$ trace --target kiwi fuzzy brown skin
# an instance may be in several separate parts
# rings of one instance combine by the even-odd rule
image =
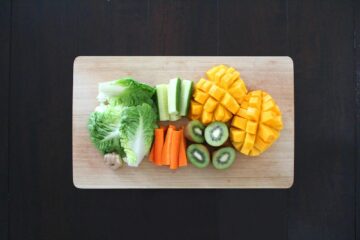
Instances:
[[[217,122],[217,121],[208,125],[205,129],[205,135],[204,133],[206,143],[211,146],[216,147],[218,147],[224,144],[228,141],[229,137],[229,130],[227,125],[221,122]],[[221,137],[217,140],[213,139],[212,138],[213,131],[216,129],[220,129],[221,133]]]
[[[187,151],[186,150],[188,160],[196,167],[199,168],[204,168],[208,166],[210,162],[210,154],[207,148],[207,147],[202,144],[192,144],[188,146]],[[204,159],[200,161],[194,154],[196,152],[198,155],[199,153],[202,157]]]
[[[192,120],[194,121],[190,121],[186,126],[184,132],[186,139],[188,139],[190,141],[197,143],[203,143],[205,142],[204,133],[205,127],[201,122],[197,120]],[[199,133],[195,132],[198,131]],[[200,132],[201,130],[201,134]]]
[[[212,153],[212,164],[214,167],[215,168],[219,170],[223,170],[229,168],[236,160],[236,152],[234,148],[230,147],[224,147],[218,149]],[[227,161],[222,163],[220,160],[220,158],[225,154],[229,155],[227,157]]]

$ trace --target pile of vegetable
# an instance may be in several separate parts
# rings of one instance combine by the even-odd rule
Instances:
[[[177,130],[174,125],[170,125],[167,127],[162,127],[155,129],[155,137],[153,145],[148,159],[158,166],[169,166],[169,168],[174,170],[178,168],[187,166],[186,145],[186,140],[185,140],[183,128]]]
[[[157,115],[156,105],[153,99],[155,92],[154,88],[145,84],[140,83],[130,78],[126,78],[118,80],[99,84],[99,93],[97,98],[99,103],[94,112],[91,113],[88,123],[88,128],[91,139],[94,144],[101,153],[105,155],[104,160],[114,166],[120,167],[122,161],[126,162],[128,166],[136,167],[140,164],[144,157],[148,154],[153,141],[154,131],[156,127]]]
[[[99,84],[98,105],[89,117],[88,128],[92,142],[103,155],[105,163],[115,169],[121,167],[124,161],[128,166],[138,167],[146,155],[152,163],[158,166],[167,166],[172,170],[188,166],[188,160],[196,167],[205,169],[211,162],[213,167],[220,170],[229,168],[236,160],[236,150],[243,154],[251,156],[258,156],[272,145],[278,138],[283,127],[282,115],[279,107],[268,93],[258,90],[249,92],[238,71],[231,67],[219,65],[212,68],[206,72],[206,78],[201,78],[196,84],[193,92],[193,81],[176,78],[170,79],[167,84],[159,84],[154,87],[138,82],[131,78],[127,78]],[[173,125],[163,126],[157,127],[157,121],[176,121],[186,116],[192,120],[185,126],[178,128]],[[186,138],[191,143],[187,148]]]
[[[182,80],[179,78],[170,79],[168,84],[160,84],[156,86],[157,97],[159,114],[159,121],[174,121],[178,120],[182,117],[187,115],[192,92],[192,87],[193,83],[189,80]]]

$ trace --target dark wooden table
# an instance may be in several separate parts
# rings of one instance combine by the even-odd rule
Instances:
[[[360,238],[359,202],[360,156],[360,6],[359,1],[341,0],[289,1],[273,0],[219,1],[213,0],[163,1],[151,0],[135,1],[95,0],[91,1],[57,0],[30,1],[26,0],[0,0],[0,239],[45,239],[183,239],[290,239],[343,240]],[[289,190],[78,190],[72,184],[72,73],[73,59],[79,55],[203,55],[266,56],[288,55],[294,59],[295,73],[296,136],[295,185]]]

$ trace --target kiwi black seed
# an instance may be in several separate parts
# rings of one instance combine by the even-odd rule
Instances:
[[[190,121],[186,126],[185,131],[185,137],[189,140],[193,142],[199,143],[203,143],[205,141],[204,136],[204,131],[205,127],[201,122],[197,120],[192,120],[194,121]]]
[[[212,153],[212,163],[215,168],[221,170],[229,168],[234,162],[236,158],[236,153],[233,147],[223,147]]]
[[[205,128],[205,140],[209,145],[217,147],[220,146],[226,142],[229,136],[229,133],[227,125],[221,122],[213,122]]]
[[[210,155],[208,149],[202,144],[192,144],[188,146],[187,151],[187,157],[188,159],[195,167],[200,168],[204,168],[208,166],[210,162]]]

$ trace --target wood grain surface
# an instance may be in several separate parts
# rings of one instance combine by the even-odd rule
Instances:
[[[289,57],[77,57],[74,62],[73,113],[73,177],[74,185],[79,188],[288,188],[293,184],[294,162],[294,102],[293,63]],[[103,162],[103,157],[99,154],[91,143],[86,125],[89,115],[97,105],[98,83],[116,79],[126,76],[131,76],[135,79],[152,85],[163,83],[176,76],[197,81],[211,67],[221,63],[232,66],[239,70],[249,90],[262,89],[271,94],[281,109],[283,114],[284,128],[278,141],[267,151],[258,157],[247,157],[238,153],[237,160],[233,166],[225,171],[219,171],[211,167],[204,169],[198,169],[192,166],[172,171],[164,167],[158,168],[145,159],[138,168],[125,167],[116,171],[109,169]]]

